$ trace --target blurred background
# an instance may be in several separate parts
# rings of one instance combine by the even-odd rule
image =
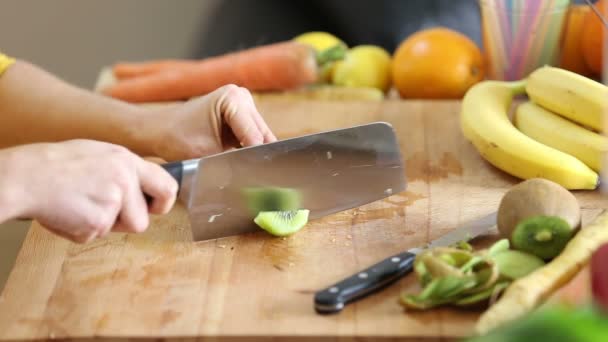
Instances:
[[[93,1],[63,0],[46,1],[26,0],[3,0],[0,15],[0,50],[6,53],[35,63],[71,82],[91,89],[101,67],[115,62],[120,59],[129,60],[151,59],[169,57],[189,57],[200,45],[201,34],[214,10],[221,1],[217,0],[180,0],[176,1],[158,0],[115,0]]]
[[[255,0],[125,0],[86,1],[70,0],[38,1],[33,0],[3,0],[0,18],[0,50],[35,63],[71,82],[84,87],[92,88],[101,68],[121,60],[138,60],[166,58],[199,58],[257,45],[291,38],[304,32],[316,30],[331,32],[341,38],[350,46],[361,44],[377,44],[392,52],[405,37],[424,28],[440,25],[460,31],[480,45],[481,41],[480,17],[477,0],[384,0],[362,1],[336,0]],[[585,1],[573,0],[574,5]]]

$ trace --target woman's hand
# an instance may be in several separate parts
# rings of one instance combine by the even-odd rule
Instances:
[[[110,231],[133,232],[142,232],[149,226],[149,214],[163,214],[168,212],[175,202],[178,186],[175,180],[157,164],[146,161],[122,147],[106,143],[86,140],[72,140],[60,143],[35,144],[0,150],[0,221],[12,218],[25,217],[37,220],[45,227],[57,234],[76,242],[83,243],[105,235]],[[153,198],[149,208],[146,203],[143,192]]]
[[[143,139],[149,142],[153,154],[169,161],[194,158],[217,153],[236,147],[262,144],[277,141],[275,137],[256,108],[252,97],[248,90],[234,85],[227,85],[203,97],[191,100],[185,103],[166,108],[154,109],[141,115]]]
[[[75,87],[24,61],[19,61],[0,76],[0,116],[2,120],[0,127],[0,148],[43,142],[57,142],[81,138],[101,141],[124,146],[140,156],[156,156],[168,161],[195,158],[224,151],[229,148],[272,142],[276,139],[256,108],[252,96],[246,89],[233,85],[227,85],[205,96],[172,106],[167,104],[154,108],[131,104]]]

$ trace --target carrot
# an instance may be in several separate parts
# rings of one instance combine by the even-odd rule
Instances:
[[[167,59],[163,60],[142,62],[121,62],[114,65],[112,69],[114,77],[118,80],[122,80],[156,73],[162,71],[184,67],[189,67],[196,64],[198,61],[193,60],[171,59]]]
[[[185,99],[206,94],[226,84],[234,84],[247,88],[252,91],[278,91],[295,89],[317,81],[321,70],[320,64],[341,58],[341,50],[327,51],[318,55],[311,46],[293,41],[288,41],[258,47],[209,58],[194,62],[165,60],[156,64],[144,63],[138,66],[143,75],[130,78],[121,81],[102,91],[110,96],[130,102],[172,101]],[[138,69],[131,65],[131,70]]]

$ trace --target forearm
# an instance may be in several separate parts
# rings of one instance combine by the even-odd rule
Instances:
[[[146,155],[152,154],[148,146],[138,134],[143,121],[139,118],[142,114],[139,107],[90,92],[70,85],[40,69],[26,62],[18,61],[7,70],[0,78],[0,148],[21,144],[40,142],[50,142],[81,138],[103,141],[122,145],[139,154]]]

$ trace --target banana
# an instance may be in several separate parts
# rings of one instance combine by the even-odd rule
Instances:
[[[597,172],[601,169],[602,157],[608,150],[608,138],[584,128],[539,106],[532,102],[525,102],[517,107],[514,122],[516,127],[523,133],[537,141],[571,155],[577,158]]]
[[[488,80],[480,82],[471,87],[463,98],[461,110],[461,128],[464,135],[476,148],[485,159],[498,168],[512,175],[522,179],[527,179],[539,177],[551,180],[569,189],[595,189],[598,185],[599,175],[578,159],[570,155],[536,141],[519,131],[509,119],[508,114],[512,100],[515,95],[524,93],[526,81],[509,82]]]
[[[599,131],[603,131],[603,118],[608,108],[608,87],[591,79],[570,71],[555,67],[545,66],[537,69],[530,74],[527,79],[526,91],[530,99],[543,107],[582,125],[587,126]]]

